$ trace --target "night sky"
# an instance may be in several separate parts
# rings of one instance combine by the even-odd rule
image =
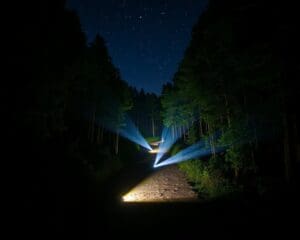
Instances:
[[[171,81],[179,63],[183,57],[184,52],[190,40],[193,26],[206,6],[207,0],[68,0],[66,5],[70,8],[75,10],[80,16],[82,27],[86,34],[89,42],[92,41],[97,33],[104,37],[114,64],[120,70],[122,78],[131,85],[139,89],[143,88],[147,92],[161,93],[162,85],[167,82]]]

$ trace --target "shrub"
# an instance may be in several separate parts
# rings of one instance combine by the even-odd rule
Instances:
[[[204,163],[199,160],[190,160],[192,161],[187,161],[179,164],[179,168],[185,172],[189,181],[191,181],[194,185],[195,189],[199,194],[201,198],[207,199],[216,198],[230,193],[235,189],[226,178],[222,175],[221,171],[215,169],[215,168],[211,167],[209,163]]]

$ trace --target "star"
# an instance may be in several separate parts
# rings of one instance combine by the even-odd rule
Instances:
[[[121,5],[124,9],[125,8],[127,3],[126,0],[123,0],[123,1]]]
[[[69,6],[78,11],[89,42],[93,41],[95,34],[95,29],[104,37],[107,43],[109,52],[116,65],[120,70],[122,76],[129,84],[139,88],[142,87],[148,91],[159,92],[162,83],[173,78],[172,74],[176,72],[177,64],[181,59],[185,48],[188,46],[192,29],[203,9],[202,1],[187,0],[189,1],[165,0],[154,1],[140,0],[133,1],[123,0],[100,1],[90,0],[81,1],[77,0],[68,0]],[[186,4],[186,2],[192,2],[195,4]],[[157,79],[155,85],[153,79]],[[95,4],[93,8],[91,4]]]

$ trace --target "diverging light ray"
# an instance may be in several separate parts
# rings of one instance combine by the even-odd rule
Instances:
[[[210,155],[214,152],[214,153],[218,153],[224,151],[226,148],[226,146],[217,146],[212,150],[210,147],[208,140],[202,140],[182,150],[173,156],[159,163],[157,160],[154,164],[154,167],[159,167],[163,166],[177,163],[195,158],[200,157],[202,157]]]
[[[184,161],[189,160],[194,158],[207,156],[212,154],[212,151],[213,150],[205,148],[207,149],[199,149],[188,153],[183,155],[183,154],[173,156],[170,158],[158,164],[155,164],[154,167],[160,167],[172,164],[179,163]],[[217,153],[225,150],[223,149],[225,148],[216,148],[215,151]]]
[[[124,113],[120,110],[122,107],[120,103],[115,99],[112,96],[110,89],[106,89],[108,90],[103,92],[105,100],[106,99],[105,104],[97,107],[96,105],[87,106],[84,112],[84,115],[88,120],[95,119],[95,124],[99,125],[103,127],[107,130],[115,133],[149,150],[152,150],[151,146],[147,142],[131,119],[128,114]]]
[[[156,165],[163,156],[171,147],[181,136],[180,134],[177,134],[175,137],[172,133],[172,131],[170,127],[165,127],[163,130],[162,134],[161,143],[159,146],[158,153],[157,153],[154,165]]]
[[[141,134],[135,125],[132,121],[127,115],[126,117],[124,126],[119,129],[119,134],[123,137],[136,143],[145,148],[149,150],[152,150],[151,146],[149,144]]]
[[[148,143],[144,137],[143,137],[138,129],[128,115],[123,116],[123,120],[117,120],[120,118],[114,114],[113,110],[109,110],[106,115],[101,118],[97,119],[97,123],[101,125],[107,129],[108,130],[117,134],[149,150],[152,150],[151,146]]]

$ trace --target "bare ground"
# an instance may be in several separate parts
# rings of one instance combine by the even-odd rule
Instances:
[[[193,191],[186,178],[183,172],[180,171],[177,166],[173,165],[159,169],[151,175],[149,176],[123,196],[123,200],[126,202],[153,202],[176,201],[197,201],[197,194]]]

